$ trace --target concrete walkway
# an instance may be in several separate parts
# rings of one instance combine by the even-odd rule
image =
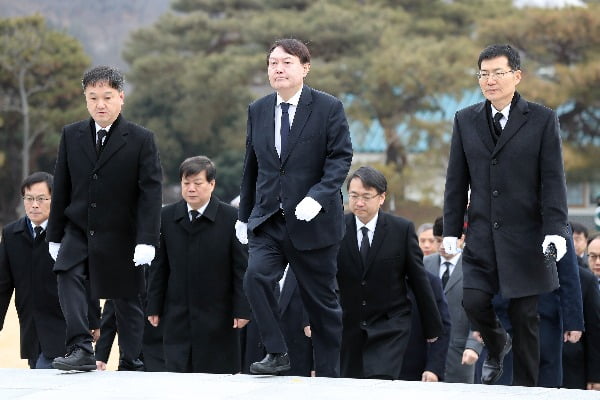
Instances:
[[[534,388],[395,381],[263,376],[128,372],[109,371],[82,373],[51,370],[0,369],[0,400],[37,400],[134,399],[138,400],[171,399],[183,400],[189,398],[208,400],[233,399],[240,400],[378,400],[390,399],[399,400],[496,400],[503,399],[526,400],[571,400],[600,399],[599,392],[559,389]]]

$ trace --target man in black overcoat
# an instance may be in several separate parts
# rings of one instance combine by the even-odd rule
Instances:
[[[247,249],[236,238],[234,228],[238,210],[213,195],[216,182],[216,169],[211,160],[203,156],[187,158],[180,166],[180,175],[182,200],[164,207],[162,212],[161,239],[158,256],[152,265],[153,271],[149,288],[147,310],[148,320],[154,326],[162,326],[166,370],[171,372],[236,373],[241,372],[241,359],[239,329],[246,325],[250,317],[250,308],[243,290],[243,278],[247,264]]]
[[[91,297],[113,299],[119,330],[119,347],[123,354],[123,365],[133,364],[140,354],[144,320],[140,296],[145,287],[143,265],[149,265],[153,259],[159,236],[162,195],[161,183],[162,175],[158,152],[152,132],[128,121],[120,114],[124,100],[124,82],[122,74],[113,67],[95,67],[85,73],[82,81],[87,108],[92,118],[65,126],[62,132],[54,176],[53,198],[47,234],[50,253],[56,262],[53,270],[57,273],[59,298],[67,326],[67,356],[55,359],[53,367],[66,370],[92,370],[96,368],[88,326],[88,317],[85,302],[87,291],[84,283],[89,277]]]
[[[13,291],[20,327],[20,358],[27,359],[30,368],[52,368],[52,359],[65,353],[65,322],[58,298],[56,276],[53,271],[54,263],[48,252],[48,245],[45,241],[47,222],[49,216],[52,193],[53,176],[45,172],[35,172],[26,178],[20,187],[26,216],[6,225],[3,229],[0,247],[0,329],[1,331]],[[90,323],[94,335],[99,327],[99,311],[97,307],[90,309],[94,317]]]
[[[346,234],[341,244],[337,259],[338,268],[337,277],[343,314],[343,328],[341,354],[341,377],[354,378],[399,379],[411,329],[411,302],[408,297],[407,278],[417,303],[423,335],[428,342],[435,342],[443,333],[443,325],[432,288],[423,265],[423,254],[419,247],[413,223],[403,218],[380,211],[386,195],[387,183],[383,174],[371,167],[361,167],[348,178],[349,207],[352,212],[345,216]]]
[[[463,231],[464,213],[468,210],[468,226],[463,257],[463,305],[475,330],[479,331],[490,353],[483,366],[482,383],[491,384],[501,376],[504,355],[511,349],[511,339],[498,321],[491,304],[492,297],[497,292],[510,301],[509,314],[514,331],[512,342],[514,357],[514,385],[536,386],[539,364],[538,295],[558,288],[557,266],[545,263],[544,254],[553,242],[559,260],[566,253],[567,221],[566,188],[558,120],[553,110],[525,100],[515,90],[522,77],[519,53],[509,45],[492,45],[483,50],[478,61],[478,79],[485,101],[458,111],[455,117],[445,190],[443,244],[449,254],[456,254],[456,244]]]

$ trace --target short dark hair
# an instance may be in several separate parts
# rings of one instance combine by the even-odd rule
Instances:
[[[440,216],[435,219],[433,227],[433,235],[436,236],[440,237],[443,236],[443,216]]]
[[[478,61],[478,67],[480,70],[482,61],[492,59],[503,56],[507,57],[509,66],[513,70],[520,70],[521,66],[520,57],[519,52],[511,46],[507,44],[495,44],[487,47],[480,53]]]
[[[572,233],[576,233],[583,234],[586,239],[589,237],[589,232],[587,228],[583,224],[576,222],[570,222],[571,227],[572,229]]]
[[[203,171],[206,171],[206,178],[208,182],[215,180],[216,176],[216,168],[214,164],[208,157],[202,155],[200,156],[196,156],[185,159],[181,164],[179,168],[179,174],[180,180],[185,177],[192,176],[197,174]]]
[[[385,177],[381,172],[374,168],[369,166],[362,166],[352,173],[348,179],[347,184],[347,189],[349,189],[350,182],[354,179],[357,178],[361,180],[364,187],[369,188],[374,188],[379,195],[387,191],[387,181]]]
[[[287,53],[294,56],[297,56],[302,64],[310,63],[310,53],[307,47],[304,43],[297,39],[291,38],[286,38],[284,39],[279,39],[274,42],[268,51],[266,59],[267,65],[269,65],[269,59],[271,54],[275,48],[280,47]]]
[[[596,233],[589,237],[589,239],[587,241],[587,247],[595,240],[600,239],[600,233]]]
[[[121,72],[116,68],[108,66],[97,66],[86,71],[83,76],[82,83],[84,91],[89,85],[93,86],[101,82],[107,82],[110,87],[119,91],[120,92],[124,90],[124,78]]]
[[[53,179],[53,175],[47,172],[39,171],[40,172],[35,172],[31,174],[23,181],[20,189],[21,191],[21,195],[25,195],[25,190],[30,188],[34,184],[42,182],[46,182],[50,194],[52,193]]]

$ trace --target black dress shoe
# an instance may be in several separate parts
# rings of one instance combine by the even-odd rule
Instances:
[[[79,347],[75,347],[63,357],[58,357],[53,360],[52,367],[56,369],[68,371],[89,371],[96,370],[96,361],[94,355]]]
[[[249,369],[251,374],[272,375],[278,375],[279,373],[287,371],[291,369],[290,361],[289,357],[287,353],[268,353],[263,360],[251,364]]]
[[[129,360],[121,359],[119,360],[118,371],[144,371],[144,364],[139,358],[134,360]]]
[[[501,352],[497,357],[492,356],[488,354],[488,355],[482,366],[481,380],[482,384],[486,384],[490,385],[495,383],[501,376],[503,372],[503,361],[505,357],[512,347],[512,341],[510,335],[506,334],[506,341],[504,347]]]

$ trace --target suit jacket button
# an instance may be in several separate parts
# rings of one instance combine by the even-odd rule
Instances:
[[[92,236],[96,233],[95,232],[94,230],[90,230],[89,232],[90,236]]]
[[[495,157],[494,160],[493,158],[491,162],[492,164],[493,165],[497,165],[498,163],[498,161]]]
[[[90,206],[93,208],[96,208],[97,204],[94,202],[93,204],[92,202]]]
[[[280,175],[285,175],[285,170],[283,169],[280,170]]]
[[[362,321],[361,324],[363,326],[367,326],[367,322],[366,321]]]
[[[498,190],[494,190],[492,193],[493,198],[494,197],[498,197],[499,196],[499,192]]]
[[[366,306],[366,304],[367,304],[365,300],[362,301],[362,306]]]
[[[361,281],[361,286],[365,286],[366,285],[366,281],[362,280],[364,281]]]
[[[92,177],[93,180],[97,180],[98,179],[98,175],[97,174],[93,174]]]
[[[500,223],[498,222],[494,222],[493,224],[493,228],[495,229],[499,229],[500,227]]]

